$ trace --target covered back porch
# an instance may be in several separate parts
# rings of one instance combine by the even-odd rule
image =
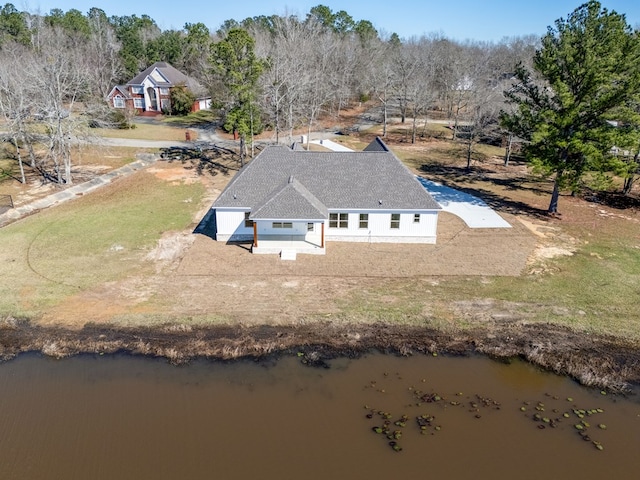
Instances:
[[[282,221],[253,221],[253,232],[252,253],[259,254],[280,254],[283,258],[288,255],[295,258],[295,254],[315,254],[322,255],[326,254],[325,241],[325,221],[320,222]]]

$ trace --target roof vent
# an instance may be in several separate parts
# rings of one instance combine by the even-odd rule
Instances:
[[[294,178],[293,175],[291,175],[288,180],[289,185],[290,184],[293,183]]]
[[[379,205],[382,205],[383,201],[381,199],[379,200],[378,201]]]

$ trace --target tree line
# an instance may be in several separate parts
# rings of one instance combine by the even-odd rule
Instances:
[[[320,116],[336,115],[355,102],[373,100],[379,107],[384,136],[391,114],[408,124],[408,141],[415,142],[429,117],[437,114],[451,122],[451,137],[465,142],[469,167],[476,143],[482,138],[500,136],[525,140],[525,154],[546,174],[556,174],[558,188],[577,187],[586,171],[613,172],[625,176],[629,191],[637,170],[639,145],[636,141],[637,90],[633,81],[607,96],[610,100],[586,113],[579,109],[588,102],[585,98],[576,104],[570,120],[565,97],[585,94],[561,80],[565,77],[584,77],[587,70],[598,70],[593,88],[597,90],[606,82],[618,82],[620,73],[614,65],[628,65],[625,76],[639,69],[635,49],[638,37],[621,15],[614,16],[592,0],[555,25],[542,39],[530,34],[494,42],[458,41],[437,33],[408,38],[376,30],[369,20],[356,20],[343,10],[335,12],[320,4],[303,16],[286,14],[225,20],[214,32],[202,23],[188,23],[180,30],[161,30],[150,16],[108,16],[102,9],[92,8],[86,13],[55,9],[46,14],[20,12],[10,3],[0,9],[0,105],[20,162],[23,156],[58,182],[71,182],[70,138],[78,132],[78,117],[69,114],[80,100],[86,108],[98,107],[113,86],[127,81],[155,61],[166,61],[201,83],[210,92],[225,129],[238,133],[245,151],[254,133],[269,127],[277,140],[292,139],[294,130],[305,127],[310,133]],[[560,170],[545,165],[541,158],[552,158],[560,145],[549,146],[550,132],[537,128],[555,122],[580,122],[584,114],[595,118],[587,125],[600,127],[598,136],[593,129],[577,138],[567,126],[564,142],[582,141],[588,148],[567,150],[557,158],[583,158]],[[43,159],[37,159],[32,147],[33,123],[43,124],[50,145]],[[585,61],[569,62],[581,44],[588,49],[607,39],[610,49],[600,48],[594,56],[591,51],[582,52]],[[614,143],[625,154],[615,162],[608,153]],[[592,150],[600,152],[600,164],[586,161]],[[613,29],[622,48],[605,33]],[[550,72],[553,66],[564,65],[566,71]],[[604,78],[605,64],[611,66],[611,76]],[[548,116],[555,109],[559,117]],[[600,97],[594,92],[589,101]]]

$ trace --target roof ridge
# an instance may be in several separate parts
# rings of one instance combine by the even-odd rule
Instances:
[[[288,179],[286,184],[266,197],[265,201],[254,210],[250,215],[250,219],[261,218],[270,207],[278,208],[278,202],[291,191],[295,192],[296,196],[301,199],[311,207],[318,214],[319,218],[328,218],[328,211],[326,206],[301,183],[291,175]],[[290,197],[287,201],[287,206],[290,206]]]

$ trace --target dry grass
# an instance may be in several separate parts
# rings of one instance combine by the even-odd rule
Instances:
[[[132,273],[153,272],[153,264],[146,260],[146,254],[155,244],[164,230],[182,230],[192,222],[192,202],[198,203],[203,192],[201,184],[169,183],[158,180],[150,173],[140,172],[91,194],[40,213],[0,229],[0,242],[4,247],[0,252],[0,263],[2,270],[0,277],[0,312],[21,316],[37,316],[76,293],[123,278]]]
[[[99,136],[110,138],[138,139],[145,140],[172,141],[185,141],[185,128],[173,126],[159,123],[155,124],[143,123],[136,123],[136,128],[130,129],[95,129],[92,132]],[[192,140],[197,140],[197,132],[194,130],[189,130]]]

